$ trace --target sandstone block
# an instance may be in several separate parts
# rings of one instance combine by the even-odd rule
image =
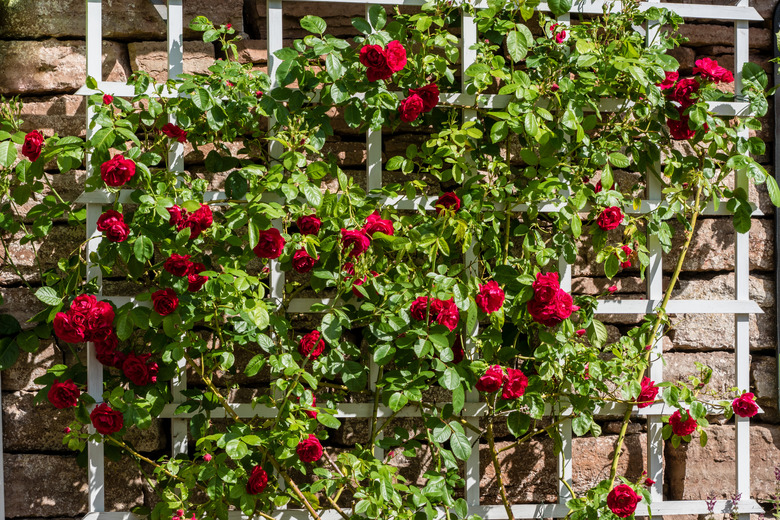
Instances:
[[[70,201],[75,200],[83,191],[86,178],[86,170],[75,170],[64,174],[45,174],[48,184],[45,183],[43,190],[38,193],[33,193],[28,202],[19,207],[20,214],[27,214],[31,209],[39,204],[45,196],[52,195],[53,191],[49,187],[49,183],[64,201]],[[55,222],[63,223],[67,222],[67,215],[55,219]],[[26,222],[32,222],[34,219],[25,219]]]
[[[87,499],[86,469],[78,466],[75,457],[55,455],[33,454],[15,454],[5,453],[4,458],[6,484],[13,483],[13,488],[6,493],[6,518],[53,516],[76,516],[86,511]],[[116,463],[106,462],[106,509],[110,511],[127,511],[131,508],[143,504],[143,491],[142,476],[132,462],[125,460]]]
[[[573,461],[573,487],[576,493],[584,492],[593,487],[601,481],[609,477],[611,464],[617,436],[603,435],[597,438],[589,437],[574,438],[572,447]],[[626,438],[623,450],[619,459],[617,474],[635,480],[639,478],[643,470],[646,470],[646,436],[642,434],[629,434]]]
[[[670,499],[704,499],[710,492],[722,497],[729,497],[734,493],[735,483],[735,437],[733,424],[712,425],[707,430],[709,440],[706,447],[700,447],[697,437],[690,444],[673,449],[668,443],[665,450],[666,472]],[[754,498],[765,500],[775,489],[774,469],[780,459],[780,426],[752,424],[750,428],[751,493]]]
[[[753,356],[751,362],[751,391],[756,394],[756,400],[765,412],[758,418],[763,422],[771,422],[775,423],[780,422],[780,414],[778,411],[778,395],[777,391],[778,379],[778,372],[777,359],[773,357],[763,356]]]
[[[733,48],[734,42],[734,30],[732,24],[708,24],[686,23],[681,25],[678,32],[682,36],[687,37],[689,41],[684,44],[685,47],[701,47],[719,45]],[[750,49],[771,49],[771,34],[768,29],[758,28],[750,28]]]
[[[705,351],[715,349],[730,350],[734,348],[734,315],[720,314],[686,314],[672,317],[672,330],[669,337],[675,349],[684,350],[698,350]],[[767,309],[765,314],[755,315],[750,316],[750,346],[751,352],[765,350],[775,350],[775,309]]]
[[[268,60],[267,42],[264,40],[259,40],[247,39],[245,40],[240,40],[237,45],[239,53],[239,61],[242,63],[266,64]]]
[[[300,28],[300,18],[308,14],[322,17],[327,23],[327,33],[339,36],[350,36],[359,34],[351,23],[351,17],[365,17],[365,7],[361,4],[347,4],[312,2],[296,2],[284,5],[283,11],[284,15],[283,27],[285,36],[291,38],[301,38],[309,33]],[[248,8],[247,31],[253,34],[267,34],[266,0],[256,0],[253,7]]]
[[[680,381],[689,382],[688,377],[692,375],[699,376],[695,366],[696,362],[702,363],[713,369],[711,381],[705,390],[711,390],[725,397],[729,389],[735,385],[734,353],[724,352],[689,353],[669,352],[664,355],[664,381]]]
[[[23,121],[22,130],[26,132],[37,129],[47,136],[56,133],[61,136],[77,136],[84,137],[86,133],[86,97],[74,95],[62,95],[60,96],[51,96],[40,98],[27,98],[22,100],[24,104],[21,115]]]
[[[128,52],[131,67],[133,71],[148,71],[157,82],[165,82],[168,78],[168,57],[166,43],[162,42],[147,41],[128,44]],[[183,69],[185,74],[208,74],[208,67],[214,63],[215,56],[214,45],[210,43],[195,41],[186,41],[183,46]]]
[[[50,37],[65,38],[72,37],[81,38],[85,36],[86,19],[85,2],[78,0],[42,0],[34,2],[0,2],[0,19],[5,20],[0,29],[0,37],[9,38],[33,38]],[[126,0],[121,2],[103,2],[103,30],[104,38],[118,39],[139,38],[165,40],[166,24],[149,1],[141,0]],[[191,31],[187,28],[192,18],[197,15],[204,15],[217,24],[232,23],[234,28],[239,32],[243,31],[242,15],[243,3],[229,0],[188,0],[184,5],[184,16],[185,38],[200,38],[200,34]]]
[[[34,243],[19,244],[19,240],[23,235],[19,234],[9,239],[9,252],[19,270],[28,281],[40,280],[35,258],[36,250],[43,270],[47,270],[56,266],[56,262],[61,258],[67,258],[85,238],[83,230],[76,227],[53,225],[49,234],[44,239]],[[0,272],[0,283],[6,284],[19,282],[19,278],[13,270],[5,267]],[[18,311],[24,313],[29,311],[19,306]],[[17,297],[21,297],[22,292],[16,292]],[[6,297],[6,305],[10,304]]]
[[[31,324],[26,324],[27,320],[45,308],[44,304],[38,300],[30,290],[25,287],[2,287],[0,290],[4,300],[4,304],[0,307],[0,312],[10,315],[17,319],[24,329],[29,328]]]
[[[20,72],[0,75],[0,90],[6,94],[30,94],[62,92],[72,92],[82,86],[86,79],[85,42],[81,41],[61,41],[51,39],[40,41],[6,41],[0,49],[0,70]],[[103,41],[103,79],[110,81],[126,81],[129,76],[130,68],[125,56],[124,46],[118,42]]]
[[[502,477],[509,500],[513,503],[532,502],[555,502],[557,498],[557,464],[553,449],[552,439],[540,437],[498,454]],[[496,474],[487,445],[480,445],[480,474],[481,504],[501,504],[501,499]],[[497,442],[496,447],[498,451],[509,446],[511,442]]]
[[[29,353],[21,352],[15,364],[2,372],[2,390],[7,391],[32,390],[41,388],[41,385],[36,385],[33,381],[37,378],[45,375],[47,369],[56,364],[63,362],[63,355],[55,345],[51,342],[34,353]]]

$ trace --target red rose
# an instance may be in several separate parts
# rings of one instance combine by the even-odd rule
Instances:
[[[188,292],[195,292],[199,291],[209,278],[205,276],[198,274],[206,269],[206,266],[201,263],[193,263],[190,268],[190,271],[187,276],[188,280]]]
[[[457,195],[453,192],[444,192],[438,199],[435,205],[437,215],[440,215],[445,209],[450,210],[454,212],[458,211],[461,207],[461,201]]]
[[[104,105],[109,105],[113,103],[113,96],[112,96],[108,94],[104,94],[102,99]]]
[[[38,130],[34,130],[26,134],[21,152],[23,156],[24,156],[32,162],[36,161],[40,155],[44,144],[44,137]]]
[[[113,409],[106,403],[101,403],[94,408],[90,415],[90,419],[97,432],[104,435],[109,435],[117,432],[121,430],[123,426],[123,416],[121,412]]]
[[[550,88],[551,92],[557,92],[560,88],[558,84],[554,82],[551,86]]]
[[[560,26],[563,27],[563,26],[557,23],[553,23],[550,29],[552,33],[553,33],[555,37],[556,43],[561,44],[565,40],[566,36],[566,31],[562,29],[560,31],[556,32],[556,28]]]
[[[699,82],[693,78],[686,78],[678,81],[674,88],[669,91],[669,95],[670,99],[680,104],[682,108],[686,108],[694,104],[695,102],[692,97],[699,90],[700,86]]]
[[[213,214],[209,206],[202,203],[200,208],[194,212],[188,215],[182,220],[177,223],[177,227],[180,231],[185,228],[189,228],[191,232],[190,239],[194,239],[211,226],[213,222]]]
[[[118,338],[113,330],[104,340],[94,342],[96,357],[98,361],[105,366],[121,368],[124,358],[124,354],[116,351],[118,344]]]
[[[405,48],[397,40],[393,40],[386,45],[384,52],[387,65],[393,73],[398,72],[404,68],[407,62],[407,56]]]
[[[527,309],[533,320],[545,326],[554,326],[560,323],[571,315],[575,311],[580,308],[574,305],[571,295],[559,288],[550,302],[544,302],[534,298],[527,303]]]
[[[754,399],[754,393],[745,393],[733,400],[732,404],[732,408],[735,414],[741,417],[746,418],[753,417],[758,413],[759,409]]]
[[[688,419],[684,421],[682,419],[682,415],[680,410],[676,410],[669,418],[669,423],[672,427],[673,433],[681,437],[683,437],[691,434],[697,429],[697,421],[688,414]]]
[[[457,327],[459,320],[459,311],[453,299],[452,298],[448,300],[440,300],[436,299],[431,305],[432,313],[436,310],[436,322],[445,326],[451,331]]]
[[[292,261],[292,265],[295,271],[301,273],[305,273],[309,272],[313,268],[317,261],[317,259],[313,258],[306,252],[305,248],[301,248],[296,251],[293,256]]]
[[[487,369],[484,375],[480,377],[476,384],[476,389],[481,392],[490,393],[498,391],[501,387],[505,378],[504,372],[501,366],[497,365],[493,365]]]
[[[646,377],[644,377],[641,382],[641,388],[639,396],[637,398],[637,408],[644,408],[650,406],[656,398],[659,392],[659,388],[655,384],[655,382]]]
[[[366,223],[363,228],[363,232],[372,237],[375,232],[381,232],[387,235],[394,235],[394,228],[391,220],[382,219],[378,211],[375,211],[366,218]]]
[[[353,276],[355,275],[355,267],[353,262],[346,262],[342,265],[341,269],[342,271],[347,273],[348,275]]]
[[[399,103],[399,112],[401,120],[405,122],[410,122],[415,121],[424,110],[425,103],[419,95],[415,94],[411,94]]]
[[[503,384],[502,398],[506,400],[519,398],[523,395],[528,385],[528,379],[522,371],[517,369],[507,368],[506,371],[506,377]]]
[[[162,316],[170,315],[177,308],[179,300],[175,292],[169,288],[156,291],[151,295],[154,310]]]
[[[123,242],[128,238],[130,231],[129,227],[127,225],[124,221],[113,221],[111,225],[108,228],[105,233],[106,239],[111,242],[119,243]]]
[[[90,310],[86,318],[86,326],[85,339],[89,341],[104,340],[111,333],[115,314],[114,310],[110,303],[105,301],[99,301]]]
[[[428,305],[429,297],[422,296],[415,299],[412,303],[410,307],[410,314],[413,319],[420,321],[425,321],[427,316],[429,316]],[[435,317],[432,311],[430,312],[431,322]]]
[[[597,219],[597,224],[601,229],[606,231],[614,229],[618,227],[622,224],[624,217],[622,210],[616,206],[604,208]]]
[[[479,286],[479,293],[476,295],[475,300],[480,309],[487,314],[495,312],[501,308],[505,299],[505,294],[497,282],[492,280],[484,284]]]
[[[54,332],[59,339],[69,343],[79,343],[84,341],[85,337],[86,329],[83,316],[69,312],[68,313],[58,312],[55,316],[53,323]]]
[[[704,79],[708,79],[716,83],[724,82],[728,83],[734,80],[733,75],[730,71],[718,65],[717,61],[709,58],[701,58],[703,59],[696,60],[692,71],[694,74],[698,74]]]
[[[121,155],[115,155],[111,160],[104,162],[101,166],[101,177],[107,185],[113,187],[120,187],[127,183],[134,175],[136,167],[134,162],[130,159],[126,159]]]
[[[302,337],[299,343],[299,353],[306,358],[310,357],[313,360],[319,357],[323,352],[325,348],[325,344],[320,335],[320,331],[314,330]]]
[[[99,231],[103,232],[107,231],[117,223],[123,223],[124,219],[123,215],[117,211],[113,210],[107,210],[98,218],[96,227]]]
[[[431,83],[423,87],[416,89],[409,89],[410,96],[414,94],[418,95],[423,100],[423,112],[430,112],[435,108],[439,101],[439,94],[440,94],[438,86],[434,83]]]
[[[457,364],[461,362],[464,358],[465,354],[460,336],[457,335],[454,343],[451,349],[453,353],[454,358],[453,359],[453,363]]]
[[[690,129],[689,124],[689,116],[684,114],[680,111],[679,120],[667,119],[667,125],[669,128],[672,139],[679,140],[689,140],[695,136],[695,130]]]
[[[177,205],[175,205],[170,207],[166,208],[170,215],[169,223],[172,225],[177,225],[181,222],[185,220],[187,213],[186,211]]]
[[[388,79],[392,76],[393,72],[388,65],[385,52],[380,45],[367,45],[362,48],[360,52],[360,62],[367,67],[367,79],[371,82]]]
[[[123,362],[122,366],[122,370],[125,376],[133,383],[138,386],[145,386],[156,382],[157,378],[158,366],[156,362],[150,362],[151,354],[135,355],[137,354],[129,354]]]
[[[607,504],[612,513],[621,518],[626,518],[630,516],[635,512],[637,505],[641,500],[641,497],[629,486],[625,484],[620,484],[611,490],[607,497]]]
[[[673,87],[679,78],[679,72],[675,71],[669,72],[671,71],[665,71],[665,78],[662,82],[656,85],[662,90],[665,90]]]
[[[47,395],[49,401],[58,409],[63,409],[76,406],[78,403],[80,392],[77,386],[73,381],[69,379],[61,383],[56,378]]]
[[[268,481],[268,477],[266,471],[260,466],[258,465],[253,467],[246,486],[247,493],[255,495],[263,492],[267,485]]]
[[[70,309],[71,313],[75,313],[80,314],[84,316],[88,316],[91,309],[97,305],[97,301],[96,297],[92,295],[83,294],[76,297],[70,305]]]
[[[277,228],[271,228],[267,230],[261,230],[258,234],[258,243],[253,249],[254,253],[260,258],[275,259],[281,255],[286,242]]]
[[[534,290],[534,300],[544,304],[552,302],[560,289],[559,276],[557,272],[543,273],[537,273],[536,279],[531,286]]]
[[[321,225],[321,220],[314,215],[305,215],[297,218],[297,225],[299,229],[301,234],[306,235],[318,235]]]
[[[351,230],[341,229],[341,241],[344,251],[349,251],[348,256],[355,258],[359,256],[367,250],[370,245],[370,239],[363,230]]]
[[[176,139],[180,143],[186,142],[188,132],[177,126],[171,123],[166,123],[161,130],[163,134],[172,139]]]
[[[620,246],[622,250],[625,254],[628,260],[624,261],[621,261],[620,266],[623,269],[631,267],[631,255],[633,254],[633,250],[629,246],[625,245]]]
[[[192,255],[180,255],[173,253],[170,258],[166,260],[163,267],[166,271],[175,276],[184,277],[182,276],[187,276],[190,271],[193,264],[189,259]]]
[[[320,459],[323,454],[323,448],[318,438],[311,433],[308,438],[299,442],[296,448],[296,452],[299,458],[303,462],[314,462]]]

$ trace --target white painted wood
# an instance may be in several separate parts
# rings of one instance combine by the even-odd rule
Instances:
[[[172,80],[178,79],[179,75],[183,73],[183,47],[184,43],[183,34],[183,9],[182,0],[168,0],[167,11],[167,27],[168,31],[167,40],[168,62],[168,78]],[[172,139],[170,141],[168,155],[168,165],[170,170],[176,172],[184,172],[184,144]],[[177,123],[176,119],[173,115],[169,115],[169,122],[173,124]]]

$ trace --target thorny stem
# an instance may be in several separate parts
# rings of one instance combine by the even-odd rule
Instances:
[[[503,480],[495,446],[492,420],[492,416],[489,416],[487,421],[486,431],[486,435],[489,445],[489,449],[496,477],[499,487],[502,502],[506,511],[507,516],[509,520],[515,520],[512,511],[506,492]]]
[[[338,505],[331,497],[326,494],[324,496],[329,503],[340,515],[340,516],[346,520],[350,520],[350,518]]]
[[[700,206],[702,189],[701,183],[697,188],[691,221],[690,222],[690,230],[686,232],[686,239],[679,256],[673,273],[668,284],[667,289],[652,326],[648,345],[654,345],[659,334],[662,329],[662,324],[666,315],[665,310],[683,267],[683,263],[690,246],[699,214],[701,210]],[[628,406],[624,415],[623,421],[612,460],[610,471],[610,489],[614,487],[618,464],[633,409],[633,406]],[[645,353],[645,362],[648,362],[653,352],[652,348]],[[641,380],[642,374],[637,378]]]

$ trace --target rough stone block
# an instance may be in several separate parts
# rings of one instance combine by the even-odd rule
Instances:
[[[35,281],[40,280],[37,265],[35,259],[36,250],[43,270],[55,267],[58,259],[69,256],[79,244],[84,241],[84,231],[76,227],[53,225],[49,234],[43,240],[33,243],[20,244],[19,240],[23,235],[19,234],[9,239],[9,252],[19,270],[28,281]],[[4,265],[0,273],[0,284],[19,283],[19,278],[11,268]],[[7,297],[5,305],[10,305]],[[27,311],[21,307],[19,311]]]
[[[86,97],[76,95],[62,95],[60,96],[51,96],[40,98],[29,98],[21,99],[24,103],[21,116],[24,122],[21,127],[23,131],[40,130],[46,137],[56,133],[61,136],[75,136],[86,137]]]
[[[609,477],[612,458],[616,445],[617,436],[603,435],[597,438],[589,437],[574,438],[572,448],[573,460],[572,464],[573,480],[573,488],[576,493],[582,493],[593,487],[601,481]],[[646,468],[646,436],[641,434],[628,434],[626,438],[622,453],[619,459],[617,474],[626,477],[631,480],[637,480]]]
[[[351,36],[359,34],[351,23],[351,17],[365,17],[365,7],[361,4],[348,4],[313,2],[297,2],[284,5],[283,12],[284,16],[283,25],[285,36],[291,38],[302,38],[308,33],[300,27],[300,18],[308,14],[322,17],[327,23],[327,33],[337,36]],[[247,31],[253,34],[267,34],[266,0],[256,0],[254,8],[248,8]]]
[[[165,82],[168,78],[168,57],[166,43],[162,42],[147,41],[128,44],[128,50],[130,65],[133,71],[144,71],[149,72],[156,82]],[[183,47],[183,71],[187,74],[208,74],[208,67],[214,64],[215,55],[214,44],[196,41],[185,41]]]
[[[751,362],[751,391],[756,395],[756,399],[758,403],[762,408],[764,412],[759,418],[762,422],[769,422],[776,423],[780,422],[780,413],[778,410],[778,370],[777,359],[773,357],[763,356],[753,356]]]
[[[246,40],[240,40],[237,45],[239,54],[239,60],[241,63],[266,64],[268,59],[267,42],[263,40],[244,39]]]
[[[668,442],[665,452],[667,487],[670,499],[705,499],[708,494],[715,494],[721,497],[729,497],[733,494],[735,486],[735,437],[733,424],[713,425],[707,428],[708,440],[706,447],[701,447],[696,436],[690,444],[674,449]],[[751,495],[760,500],[766,500],[769,494],[774,492],[775,481],[774,470],[780,460],[780,426],[752,424],[750,428]]]
[[[712,379],[705,389],[714,391],[718,394],[724,396],[735,383],[734,354],[726,352],[704,352],[690,353],[669,352],[664,354],[664,381],[678,381],[689,382],[688,377],[692,375],[699,376],[695,366],[696,361],[713,369]]]
[[[0,76],[0,90],[6,94],[51,94],[57,92],[73,92],[84,84],[86,77],[85,44],[83,41],[61,41],[51,39],[40,41],[6,41],[0,48],[0,69],[7,72]],[[130,68],[126,58],[124,45],[116,42],[104,41],[102,58],[103,68],[102,72],[104,80],[125,82],[129,76]],[[11,75],[6,71],[17,71]]]
[[[51,342],[34,353],[29,353],[21,352],[15,364],[2,372],[2,390],[7,391],[32,390],[41,388],[41,385],[36,385],[33,381],[39,377],[45,375],[48,368],[56,364],[63,362],[63,355],[55,345]]]
[[[532,502],[537,503],[557,501],[557,464],[553,449],[553,441],[541,436],[498,454],[499,466],[509,500],[513,503]],[[487,445],[480,445],[480,501],[484,504],[501,504],[501,499],[496,474]],[[499,451],[510,446],[511,442],[497,442],[496,447]]]
[[[685,23],[679,27],[678,33],[683,36],[689,39],[684,45],[686,47],[702,47],[718,45],[723,46],[727,46],[733,48],[734,42],[734,33],[733,24],[709,24]],[[766,50],[771,49],[771,33],[768,29],[756,28],[754,27],[750,29],[750,49],[762,49]]]
[[[75,200],[84,190],[84,185],[86,178],[86,170],[75,170],[64,174],[44,174],[47,180],[42,191],[37,193],[33,193],[29,201],[21,206],[19,206],[19,212],[24,215],[41,202],[43,198],[53,193],[49,186],[49,183],[64,201],[70,201]],[[67,223],[67,215],[55,219],[55,222]],[[25,219],[26,222],[31,222],[35,219]]]

